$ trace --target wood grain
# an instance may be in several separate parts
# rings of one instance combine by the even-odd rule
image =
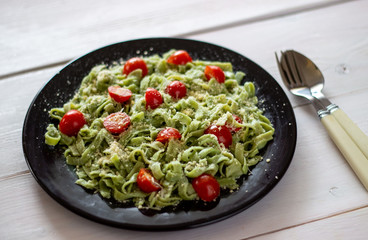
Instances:
[[[366,12],[368,1],[350,1],[346,3],[326,6],[327,1],[293,1],[289,0],[275,1],[236,1],[236,5],[228,7],[228,2],[209,7],[207,1],[184,1],[173,5],[171,1],[162,1],[159,6],[147,1],[145,6],[138,8],[136,4],[125,3],[124,7],[117,2],[69,2],[39,0],[30,2],[20,1],[0,2],[4,14],[0,15],[0,30],[3,34],[0,40],[0,75],[21,71],[26,72],[1,79],[0,86],[0,167],[0,213],[0,239],[148,239],[204,239],[283,239],[365,239],[367,231],[368,195],[353,172],[328,136],[311,106],[305,101],[288,94],[294,108],[298,126],[298,142],[294,158],[286,174],[269,194],[249,209],[229,219],[204,227],[182,231],[149,233],[112,228],[85,219],[67,210],[57,203],[42,190],[28,171],[21,148],[21,131],[25,114],[31,101],[37,92],[62,66],[54,63],[65,61],[107,43],[143,36],[170,36],[183,34],[187,37],[219,44],[239,52],[261,65],[282,85],[275,62],[274,52],[279,50],[294,49],[303,53],[314,60],[322,71],[326,80],[325,94],[333,102],[339,105],[364,132],[368,134],[368,97],[368,83],[366,79],[368,72],[368,16]],[[174,23],[173,18],[186,15],[191,18]],[[212,11],[224,14],[220,17],[213,17]],[[28,68],[38,67],[42,68],[28,72]]]
[[[230,3],[225,1],[191,0],[173,2],[169,0],[155,1],[121,1],[117,0],[97,1],[80,0],[76,1],[52,1],[40,0],[29,2],[21,0],[13,1],[0,1],[0,8],[3,12],[0,16],[0,31],[2,36],[0,40],[0,76],[57,63],[62,63],[97,48],[113,43],[136,38],[159,36],[173,36],[186,34],[220,26],[224,26],[255,19],[259,19],[263,16],[269,17],[309,8],[321,6],[328,4],[342,2],[341,0],[301,0],[297,1],[287,0],[260,0],[256,3],[251,0],[234,0]]]

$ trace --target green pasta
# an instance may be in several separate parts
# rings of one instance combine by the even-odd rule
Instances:
[[[139,208],[160,209],[169,206],[175,206],[184,201],[198,200],[199,198],[191,183],[193,179],[205,173],[215,177],[222,189],[235,190],[239,187],[237,181],[241,176],[249,173],[249,168],[263,159],[259,151],[273,138],[274,127],[257,106],[258,100],[255,94],[255,86],[250,82],[240,83],[245,76],[244,72],[234,72],[231,63],[195,60],[184,65],[169,64],[166,60],[175,50],[171,50],[161,56],[155,55],[141,58],[147,63],[148,74],[142,78],[142,69],[136,69],[127,75],[123,73],[124,62],[109,65],[98,65],[82,80],[81,85],[74,97],[61,108],[54,108],[49,111],[50,117],[58,122],[70,109],[76,109],[83,113],[86,123],[75,136],[67,136],[60,131],[57,125],[49,124],[45,134],[45,141],[48,145],[64,147],[66,163],[74,166],[78,179],[76,183],[88,189],[96,191],[104,198],[113,199],[121,203],[132,202]],[[123,112],[130,116],[131,124],[125,131],[117,135],[105,129],[103,122],[108,115],[117,112]],[[149,193],[142,191],[137,184],[137,176],[141,168],[148,169],[161,186],[160,190]],[[215,135],[205,133],[206,129],[213,124],[220,126],[231,126],[237,129],[232,135],[232,143],[228,148],[218,141]],[[122,103],[115,102],[109,95],[107,89],[114,85],[129,89],[133,93],[129,101]],[[153,88],[159,91],[163,98],[163,103],[156,109],[146,109],[145,90]],[[188,93],[184,98],[176,99],[166,93],[165,89],[172,81],[179,81],[185,84]],[[213,78],[207,80],[203,72],[207,65],[218,66],[224,71],[226,78],[224,83],[220,83]],[[158,133],[166,127],[176,128],[181,134],[181,139],[172,139],[166,143],[156,141]],[[242,121],[238,122],[235,116],[241,117]]]

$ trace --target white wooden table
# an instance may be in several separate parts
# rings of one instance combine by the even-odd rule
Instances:
[[[256,0],[211,1],[199,0],[173,1],[169,0],[157,1],[50,1],[42,0],[32,1],[0,1],[0,171],[0,239],[212,239],[368,239],[368,194],[328,136],[310,104],[287,93],[294,108],[298,127],[298,142],[292,163],[285,175],[278,184],[267,196],[250,208],[224,221],[194,229],[165,232],[145,232],[119,229],[99,224],[76,215],[57,203],[41,189],[30,173],[23,155],[21,139],[22,127],[25,115],[31,101],[39,89],[68,61],[96,48],[116,42],[143,37],[182,37],[206,41],[227,47],[248,57],[263,67],[282,84],[273,52],[288,49],[296,49],[309,57],[322,69],[326,82],[324,94],[343,109],[364,132],[368,134],[368,1],[298,0]]]

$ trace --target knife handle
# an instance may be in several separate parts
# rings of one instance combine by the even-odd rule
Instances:
[[[337,120],[344,129],[346,132],[360,149],[368,160],[368,136],[364,134],[364,133],[347,115],[344,111],[338,108],[338,109],[331,112],[331,113]]]
[[[330,137],[334,142],[349,164],[359,179],[368,192],[368,160],[363,153],[355,143],[349,136],[342,127],[334,116],[330,115],[327,115],[321,118],[322,123],[326,129]]]

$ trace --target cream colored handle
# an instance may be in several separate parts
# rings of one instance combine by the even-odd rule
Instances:
[[[363,153],[368,160],[368,136],[364,134],[364,132],[349,118],[343,110],[339,109],[337,109],[331,113],[337,120],[344,129],[360,149]]]
[[[329,135],[345,158],[366,189],[368,191],[368,160],[360,150],[358,147],[341,126],[337,120],[331,115],[327,115],[321,118],[322,123],[326,129]]]

